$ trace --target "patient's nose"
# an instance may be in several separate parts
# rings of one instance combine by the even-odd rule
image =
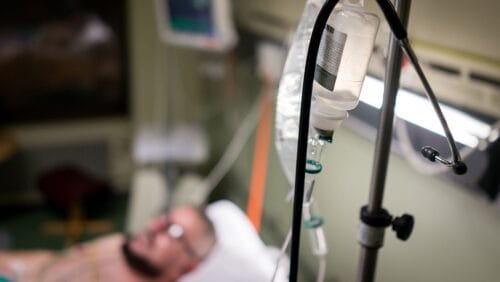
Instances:
[[[154,218],[148,225],[148,231],[155,233],[159,232],[164,230],[166,226],[166,220],[162,218]]]

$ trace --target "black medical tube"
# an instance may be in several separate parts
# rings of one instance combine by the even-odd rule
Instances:
[[[399,41],[403,50],[410,60],[424,87],[426,95],[439,119],[447,140],[452,156],[453,160],[450,165],[456,174],[463,175],[467,170],[467,166],[461,159],[460,154],[446,120],[440,108],[438,100],[433,91],[425,75],[418,62],[418,60],[408,40],[406,30],[401,21],[392,3],[388,0],[376,0],[384,15],[393,33]]]
[[[315,22],[312,32],[308,49],[306,60],[303,83],[301,102],[299,125],[299,131],[297,153],[294,194],[291,246],[290,261],[290,269],[289,282],[297,282],[300,241],[300,237],[302,217],[302,208],[304,196],[305,171],[306,165],[310,109],[316,61],[321,40],[324,28],[330,15],[339,0],[327,0],[321,9]]]
[[[403,40],[407,39],[407,32],[400,19],[395,9],[393,4],[390,1],[386,0],[377,0],[377,2],[383,13],[395,37],[399,40]]]

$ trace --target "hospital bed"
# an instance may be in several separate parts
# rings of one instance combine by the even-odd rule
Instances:
[[[180,282],[200,282],[204,281],[235,282],[248,282],[271,281],[278,259],[280,251],[274,247],[267,246],[262,242],[251,223],[243,212],[234,204],[227,200],[221,200],[208,205],[207,210],[207,214],[214,224],[218,241],[213,251],[201,265],[198,269],[184,277]],[[274,281],[288,281],[287,277],[288,273],[288,264],[286,259],[280,261],[277,274]]]
[[[209,281],[228,282],[250,282],[271,281],[280,255],[280,250],[272,246],[268,246],[262,241],[244,212],[233,203],[227,200],[220,200],[207,205],[207,214],[214,224],[217,238],[217,243],[214,249],[195,271],[184,277],[180,282],[205,282]],[[132,232],[140,230],[143,224],[149,218],[157,214],[169,200],[172,196],[162,175],[156,169],[143,169],[134,176],[132,192],[127,223],[127,231]],[[280,260],[275,279],[276,282],[287,281],[289,263],[286,258]]]

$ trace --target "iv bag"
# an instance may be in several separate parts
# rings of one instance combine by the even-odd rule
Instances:
[[[278,155],[285,174],[290,183],[294,183],[298,136],[298,130],[302,89],[302,83],[305,65],[306,55],[313,26],[324,0],[308,0],[296,31],[290,48],[288,53],[278,91],[275,126],[276,130],[275,143]]]
[[[372,52],[379,21],[377,16],[363,11],[363,1],[353,1],[345,0],[341,8],[333,12],[329,19],[325,28],[319,49],[313,86],[313,94],[317,101],[317,104],[324,108],[329,107],[339,110],[352,110],[357,106],[362,86]]]
[[[356,3],[346,0],[337,6],[330,17],[324,32],[319,51],[313,86],[313,101],[312,101],[310,134],[313,129],[332,133],[347,117],[347,111],[355,108],[358,102],[361,88],[370,58],[379,21],[375,15],[363,12],[363,0]],[[276,136],[275,141],[278,155],[286,176],[290,183],[294,183],[299,126],[300,106],[302,95],[302,83],[308,46],[314,24],[320,9],[324,1],[309,0],[306,5],[287,58],[278,92],[276,115]]]

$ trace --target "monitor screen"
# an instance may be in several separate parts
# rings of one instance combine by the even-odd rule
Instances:
[[[189,33],[200,33],[206,35],[213,35],[214,31],[212,16],[212,3],[208,0],[167,0],[168,14],[171,27],[174,31]]]

